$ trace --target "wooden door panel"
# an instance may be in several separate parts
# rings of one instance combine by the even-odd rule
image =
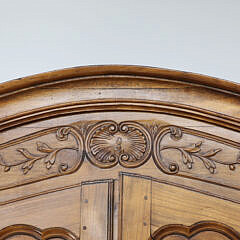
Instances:
[[[174,186],[173,183],[162,183],[148,177],[140,175],[123,173],[121,179],[122,194],[121,199],[121,220],[120,225],[121,229],[120,239],[146,239],[149,235],[153,236],[153,240],[168,239],[174,240],[189,239],[239,239],[240,235],[238,232],[240,229],[239,223],[240,219],[240,205],[236,203],[212,196],[195,190],[181,188],[180,186]]]
[[[0,216],[1,214],[0,228],[6,227],[10,225],[21,224],[26,224],[35,226],[39,228],[44,229],[52,227],[59,227],[66,228],[73,232],[74,234],[79,235],[80,223],[80,187],[63,190],[30,198],[5,205],[0,207]]]
[[[82,184],[81,195],[81,217],[80,238],[83,239],[90,240],[95,238],[99,239],[110,240],[113,238],[113,208],[114,194],[113,190],[114,184],[113,180],[100,180],[102,181],[85,182]]]
[[[238,231],[240,231],[240,206],[239,204],[224,200],[223,199],[207,195],[200,192],[193,191],[178,187],[168,184],[164,183],[152,182],[152,204],[151,233],[155,232],[157,228],[170,224],[181,224],[189,226],[197,222],[204,221],[213,221],[220,222],[232,227]]]
[[[150,217],[151,207],[151,180],[147,180],[143,178],[132,177],[123,174],[121,178],[121,194],[120,202],[121,204],[120,209],[121,213],[120,220],[120,230],[119,228],[120,239],[124,240],[131,239],[147,239],[150,234],[150,225],[151,221]]]

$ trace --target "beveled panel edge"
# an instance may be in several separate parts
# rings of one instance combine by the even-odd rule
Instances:
[[[240,85],[236,83],[221,79],[212,77],[205,75],[182,71],[173,70],[161,68],[145,66],[131,65],[93,65],[91,66],[85,66],[69,68],[62,69],[34,75],[13,80],[0,84],[0,96],[8,95],[24,89],[35,87],[42,84],[47,83],[53,83],[59,81],[68,79],[85,77],[89,76],[106,76],[117,75],[122,76],[151,77],[157,80],[161,78],[164,79],[187,83],[200,85],[208,88],[210,87],[222,91],[227,91],[233,94],[240,94]]]

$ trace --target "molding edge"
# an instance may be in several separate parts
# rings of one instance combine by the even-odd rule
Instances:
[[[45,240],[59,237],[65,240],[79,240],[79,239],[75,234],[68,230],[64,228],[56,227],[44,229],[43,230],[31,225],[21,224],[18,224],[14,225],[8,226],[0,230],[0,240],[4,240],[10,237],[18,235],[26,235],[34,238],[38,240]]]
[[[13,80],[0,84],[0,95],[8,95],[23,89],[35,87],[42,84],[47,83],[53,83],[59,81],[68,79],[95,76],[95,77],[105,75],[120,75],[142,77],[150,77],[158,79],[162,78],[175,81],[182,82],[190,83],[200,85],[209,88],[209,87],[214,88],[220,91],[227,91],[233,94],[240,94],[240,85],[236,83],[229,81],[205,75],[182,71],[173,70],[161,68],[144,66],[130,65],[94,65],[90,66],[85,66],[69,68],[62,69],[34,75]]]

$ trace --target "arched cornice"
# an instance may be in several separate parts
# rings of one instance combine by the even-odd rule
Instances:
[[[51,84],[60,81],[68,79],[77,78],[109,76],[114,75],[125,76],[146,77],[154,79],[157,81],[159,79],[165,79],[174,81],[194,84],[203,86],[204,87],[208,87],[214,88],[217,90],[227,91],[234,94],[240,94],[240,85],[236,83],[221,79],[205,75],[182,71],[179,71],[161,68],[149,67],[145,66],[123,65],[98,65],[94,66],[86,66],[70,68],[62,69],[34,75],[13,80],[0,84],[0,95],[10,94],[17,91],[22,91],[23,89],[35,87],[42,84]]]
[[[49,72],[7,82],[0,85],[0,129],[3,133],[0,146],[0,161],[1,169],[7,174],[15,173],[21,181],[10,180],[4,177],[0,189],[5,189],[75,172],[80,168],[86,156],[93,165],[102,168],[111,168],[120,165],[127,168],[133,168],[141,166],[151,159],[162,172],[224,185],[240,189],[239,183],[234,180],[237,176],[237,168],[240,164],[239,157],[239,138],[240,124],[239,99],[240,89],[238,84],[206,76],[190,73],[156,68],[133,66],[114,66],[96,66],[80,67]],[[173,157],[174,161],[170,163],[164,155],[167,149],[169,155],[178,151],[178,158]],[[44,126],[39,129],[37,124],[29,124],[54,118],[54,120],[44,122]],[[71,162],[62,161],[68,157],[61,157],[64,153],[71,156]],[[106,145],[109,151],[105,152],[100,148]],[[38,170],[34,170],[39,168],[44,169],[45,174]],[[231,182],[228,177],[230,170],[232,175]],[[198,168],[204,169],[200,174]],[[32,178],[31,173],[36,174]],[[197,164],[193,165],[194,160]]]

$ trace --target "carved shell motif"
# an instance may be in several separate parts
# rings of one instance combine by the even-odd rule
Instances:
[[[141,165],[147,161],[150,155],[151,143],[151,138],[149,134],[141,124],[134,122],[128,121],[119,123],[119,124],[113,121],[105,121],[97,124],[92,128],[87,136],[86,143],[86,148],[88,157],[91,162],[99,167],[105,168],[112,167],[119,163],[123,166],[128,167],[136,167]]]

